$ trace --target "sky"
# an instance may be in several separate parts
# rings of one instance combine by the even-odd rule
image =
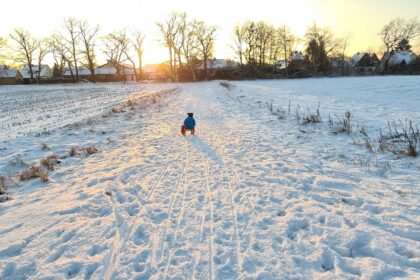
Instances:
[[[230,47],[232,40],[232,31],[234,26],[247,20],[262,20],[277,26],[287,24],[295,35],[303,36],[307,28],[314,22],[319,26],[328,26],[337,37],[347,34],[351,36],[347,55],[351,55],[359,51],[368,51],[379,52],[381,48],[381,42],[378,33],[384,24],[397,17],[411,18],[416,17],[420,18],[420,0],[251,0],[212,0],[208,1],[194,0],[73,0],[69,1],[55,0],[22,0],[18,1],[3,1],[0,5],[0,36],[6,37],[13,29],[18,27],[26,29],[37,37],[46,37],[54,31],[62,28],[63,19],[69,16],[87,20],[93,24],[99,24],[101,28],[101,35],[124,28],[141,30],[146,35],[144,63],[156,63],[168,60],[166,49],[162,48],[156,22],[164,21],[170,12],[186,12],[189,17],[203,20],[207,23],[218,26],[216,49],[216,58],[234,58],[232,49]],[[412,42],[417,46],[420,42]]]

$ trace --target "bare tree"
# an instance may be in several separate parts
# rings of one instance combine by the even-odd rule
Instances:
[[[256,62],[255,53],[256,53],[255,49],[257,45],[256,38],[257,29],[256,27],[256,23],[252,21],[249,21],[245,22],[243,27],[244,29],[244,42],[246,46],[245,51],[245,55],[247,62],[248,65],[257,63]]]
[[[237,24],[234,28],[233,34],[233,38],[234,44],[232,48],[236,56],[238,57],[241,68],[243,67],[244,61],[244,52],[245,44],[244,40],[245,34],[246,31],[244,26],[239,24]]]
[[[383,72],[388,71],[389,61],[392,55],[398,48],[402,41],[406,41],[407,45],[411,39],[418,37],[420,34],[420,24],[416,17],[408,20],[397,18],[392,20],[384,26],[379,34],[380,35],[385,47],[385,53],[380,67]]]
[[[337,55],[340,59],[339,63],[339,67],[341,68],[342,75],[345,76],[346,72],[346,51],[350,43],[350,34],[347,34],[343,36],[343,37],[339,39],[337,49]]]
[[[53,55],[54,61],[58,68],[59,76],[63,75],[64,68],[67,62],[69,70],[71,74],[72,78],[74,78],[73,70],[71,66],[71,54],[68,48],[68,46],[66,42],[63,37],[59,34],[57,33],[53,33],[55,34],[52,34],[48,41],[49,47]]]
[[[4,59],[5,60],[7,56],[6,53],[8,49],[8,47],[7,40],[4,38],[0,36],[0,63],[4,63]]]
[[[214,51],[214,47],[215,39],[217,28],[216,26],[211,26],[207,25],[202,21],[197,21],[195,24],[195,32],[198,44],[197,48],[199,53],[199,56],[202,60],[204,64],[204,71],[207,79],[208,79],[207,62],[212,56]]]
[[[139,30],[138,30],[134,32],[133,36],[132,43],[134,47],[135,51],[137,55],[139,66],[139,78],[142,79],[143,77],[143,61],[144,47],[144,43],[145,37],[141,31]]]
[[[124,71],[124,67],[121,65],[127,60],[128,54],[128,50],[130,42],[125,31],[118,31],[107,34],[103,39],[104,45],[104,53],[107,57],[108,62],[114,66],[117,71],[117,75],[120,76],[122,75],[121,71]],[[125,74],[123,76],[124,80],[125,80]]]
[[[36,51],[38,68],[37,77],[37,81],[39,85],[40,82],[41,75],[42,69],[42,63],[45,57],[50,51],[48,44],[46,39],[39,39],[41,40],[37,40],[37,53]]]
[[[293,51],[297,40],[296,39],[295,37],[291,32],[288,26],[285,24],[278,28],[278,38],[279,50],[283,56],[285,63],[286,78],[287,76],[288,78],[288,73],[289,57]]]
[[[21,29],[15,29],[13,34],[10,34],[11,39],[17,43],[17,48],[15,52],[17,61],[22,63],[26,63],[28,66],[31,79],[33,79],[34,75],[32,67],[34,56],[36,50],[38,45],[36,39],[33,38],[28,31]]]
[[[165,22],[161,23],[160,22],[156,23],[160,30],[163,37],[163,44],[168,48],[171,80],[176,81],[177,80],[176,73],[176,65],[175,58],[178,54],[176,53],[178,44],[177,43],[177,39],[180,33],[180,29],[183,25],[184,18],[186,13],[174,13],[176,12],[170,14],[168,18]]]
[[[188,71],[194,81],[196,81],[195,69],[194,60],[195,62],[197,55],[198,57],[198,42],[195,30],[196,30],[196,21],[191,21],[193,22],[187,22],[187,23],[184,29],[182,30],[184,39],[183,40],[182,52],[185,59]]]
[[[66,30],[68,36],[63,36],[63,37],[69,45],[68,49],[70,50],[71,55],[75,70],[75,81],[79,80],[78,58],[77,54],[78,46],[80,42],[80,31],[79,27],[80,23],[77,19],[70,17],[64,20],[64,26]]]
[[[77,25],[80,35],[81,41],[83,46],[81,49],[81,53],[83,56],[84,60],[83,64],[90,70],[91,74],[91,78],[92,82],[96,82],[95,73],[96,54],[95,50],[96,44],[97,34],[99,30],[99,26],[98,25],[91,27],[87,21],[79,21]]]

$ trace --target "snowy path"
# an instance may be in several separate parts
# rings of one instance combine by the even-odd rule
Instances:
[[[260,110],[230,98],[215,81],[205,84],[185,84],[178,95],[165,101],[166,105],[148,113],[120,114],[109,124],[102,124],[101,129],[110,131],[111,140],[100,144],[98,154],[65,162],[51,177],[52,183],[29,182],[16,193],[14,199],[0,205],[0,279],[302,279],[380,279],[398,277],[414,279],[420,277],[420,193],[418,189],[419,175],[414,172],[383,177],[365,172],[336,159],[331,153],[338,147],[345,149],[347,143],[338,143],[333,147],[318,144],[315,136],[296,136],[289,123],[277,123]],[[194,111],[198,124],[197,137],[181,137],[178,126],[187,111]]]

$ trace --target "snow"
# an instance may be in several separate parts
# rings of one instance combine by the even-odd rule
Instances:
[[[35,127],[43,130],[43,123],[21,128],[27,134],[2,140],[0,151],[0,174],[19,172],[16,157],[29,164],[52,153],[63,157],[57,169],[48,173],[50,180],[46,184],[37,179],[12,184],[8,191],[11,199],[0,204],[0,279],[7,279],[260,279],[380,279],[397,278],[416,279],[420,278],[419,158],[398,157],[392,154],[368,151],[363,147],[352,144],[357,135],[333,134],[327,125],[328,115],[341,115],[349,108],[354,114],[354,122],[364,126],[371,139],[378,137],[380,128],[386,128],[388,120],[411,118],[418,126],[420,98],[418,76],[378,77],[232,82],[234,89],[226,90],[217,81],[185,84],[104,84],[90,85],[0,87],[1,100],[14,95],[39,105],[38,96],[43,93],[57,104],[51,113],[60,125],[50,133],[37,135]],[[116,105],[127,100],[127,94],[140,98],[173,88],[179,89],[157,100],[101,118],[102,103]],[[303,111],[314,111],[320,102],[321,123],[303,126],[296,123],[293,114],[298,104]],[[181,136],[178,127],[191,109],[197,121],[197,136]],[[89,156],[79,155],[68,157],[68,150],[72,147],[96,146],[98,153]],[[81,114],[65,111],[68,105],[60,106],[61,94],[83,108]],[[274,109],[288,111],[289,99],[292,113],[283,120],[270,113],[265,104],[272,103]],[[78,126],[61,127],[69,122],[56,112],[73,117]],[[368,169],[354,159],[376,158]],[[80,96],[87,96],[86,104],[77,101]],[[16,111],[13,115],[29,114],[29,111]],[[9,127],[1,132],[16,135]],[[50,150],[42,150],[41,143],[47,144]],[[90,103],[95,113],[88,110]]]

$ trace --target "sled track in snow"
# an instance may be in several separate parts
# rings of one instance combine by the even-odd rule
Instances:
[[[209,278],[210,280],[214,279],[214,266],[213,261],[214,249],[213,230],[214,232],[213,223],[213,206],[209,183],[209,170],[208,165],[205,159],[204,160],[204,156],[201,152],[201,156],[204,169],[205,173],[206,186],[206,190],[208,201],[208,206],[210,214],[210,224],[209,245]]]
[[[232,211],[232,216],[234,228],[234,239],[236,251],[237,259],[238,271],[241,269],[242,265],[242,260],[240,252],[240,247],[238,234],[237,217],[235,204],[233,194],[234,196],[234,190],[233,192],[230,176],[228,172],[225,160],[225,154],[223,150],[222,149],[221,156],[222,160],[226,179],[227,179],[228,188],[230,196],[231,207]]]
[[[184,178],[183,189],[182,200],[180,208],[180,212],[175,229],[174,234],[173,243],[175,243],[177,239],[177,235],[179,227],[181,223],[185,210],[184,206],[186,194],[186,187],[188,178],[187,173],[189,166],[189,155],[188,144],[186,140],[185,139],[186,153],[186,162],[184,166],[185,167],[183,172]],[[167,276],[172,256],[173,247],[171,249],[168,243],[168,255],[167,262],[165,268],[164,275],[164,279],[167,279]],[[163,255],[165,247],[163,243],[162,253]],[[168,216],[168,223],[170,222],[171,218],[172,217]],[[177,185],[177,189],[178,191],[178,187]],[[165,231],[166,233],[166,228]]]

